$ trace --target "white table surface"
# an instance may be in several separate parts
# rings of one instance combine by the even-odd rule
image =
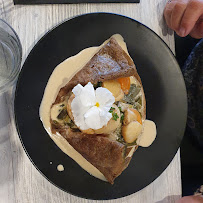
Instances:
[[[43,177],[31,163],[23,149],[17,134],[13,114],[13,91],[11,90],[0,96],[0,203],[11,203],[15,202],[22,203],[60,203],[64,202],[73,203],[111,202],[116,203],[126,202],[133,203],[151,203],[155,202],[164,203],[173,203],[181,197],[181,185],[180,156],[179,151],[165,171],[152,183],[148,186],[135,194],[115,200],[105,201],[95,201],[79,198],[64,192],[54,186]],[[172,33],[167,27],[163,18],[163,10],[167,0],[141,0],[141,4],[89,4],[67,5],[40,5],[28,6],[24,5],[18,6],[14,6],[12,0],[0,0],[0,18],[5,20],[15,29],[21,40],[23,49],[23,62],[32,48],[42,35],[58,23],[75,15],[92,12],[110,12],[122,14],[133,18],[145,24],[157,33],[168,45],[174,52],[174,38]]]

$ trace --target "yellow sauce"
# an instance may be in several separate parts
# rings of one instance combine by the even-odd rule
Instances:
[[[64,169],[63,165],[59,164],[57,167],[57,170],[60,172],[64,171]]]
[[[142,147],[148,147],[152,144],[156,137],[156,126],[154,122],[149,120],[145,120],[144,122],[144,126],[143,133],[138,137],[137,144]]]

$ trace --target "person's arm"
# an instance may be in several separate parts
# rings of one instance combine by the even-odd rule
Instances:
[[[179,36],[184,37],[188,35],[189,33],[192,37],[197,38],[203,38],[203,0],[169,0],[165,8],[164,13],[165,18],[167,25],[179,35]]]

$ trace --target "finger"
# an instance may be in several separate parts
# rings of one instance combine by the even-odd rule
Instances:
[[[164,10],[164,16],[167,24],[170,29],[171,27],[171,17],[173,9],[177,1],[178,0],[170,0],[166,5],[165,9]]]
[[[190,33],[190,36],[194,38],[199,39],[203,38],[203,20],[200,21],[200,23],[199,21]]]
[[[187,7],[188,0],[181,0],[179,1],[174,5],[171,16],[170,22],[171,28],[177,32],[177,35],[180,27],[181,20]]]
[[[201,0],[191,0],[188,4],[181,21],[180,26],[179,32],[178,32],[180,36],[184,37],[188,35],[191,32],[195,25],[202,13],[203,1]]]

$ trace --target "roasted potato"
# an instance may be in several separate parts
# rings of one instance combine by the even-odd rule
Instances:
[[[142,130],[142,126],[139,122],[135,121],[130,122],[129,124],[122,127],[122,135],[125,141],[125,142],[130,143],[134,142],[138,137],[141,134]]]
[[[94,130],[96,134],[108,134],[116,130],[117,126],[118,127],[120,123],[120,111],[117,106],[113,104],[113,106],[111,107],[115,108],[114,112],[117,113],[118,117],[119,118],[115,121],[112,117],[111,119],[107,124],[107,125],[97,130]]]
[[[68,114],[72,121],[74,121],[74,120],[71,108],[71,104],[73,100],[75,97],[75,96],[73,93],[68,100],[67,106],[67,110]]]
[[[125,110],[124,114],[124,118],[123,123],[124,125],[128,125],[129,123],[133,121],[138,121],[141,125],[142,123],[142,121],[140,113],[135,109],[129,108],[126,110]]]
[[[113,95],[115,97],[115,101],[119,101],[120,100],[124,97],[124,94],[121,88],[121,87],[120,83],[116,80],[107,80],[108,81],[104,81],[102,84],[102,88],[103,87],[109,90]]]

